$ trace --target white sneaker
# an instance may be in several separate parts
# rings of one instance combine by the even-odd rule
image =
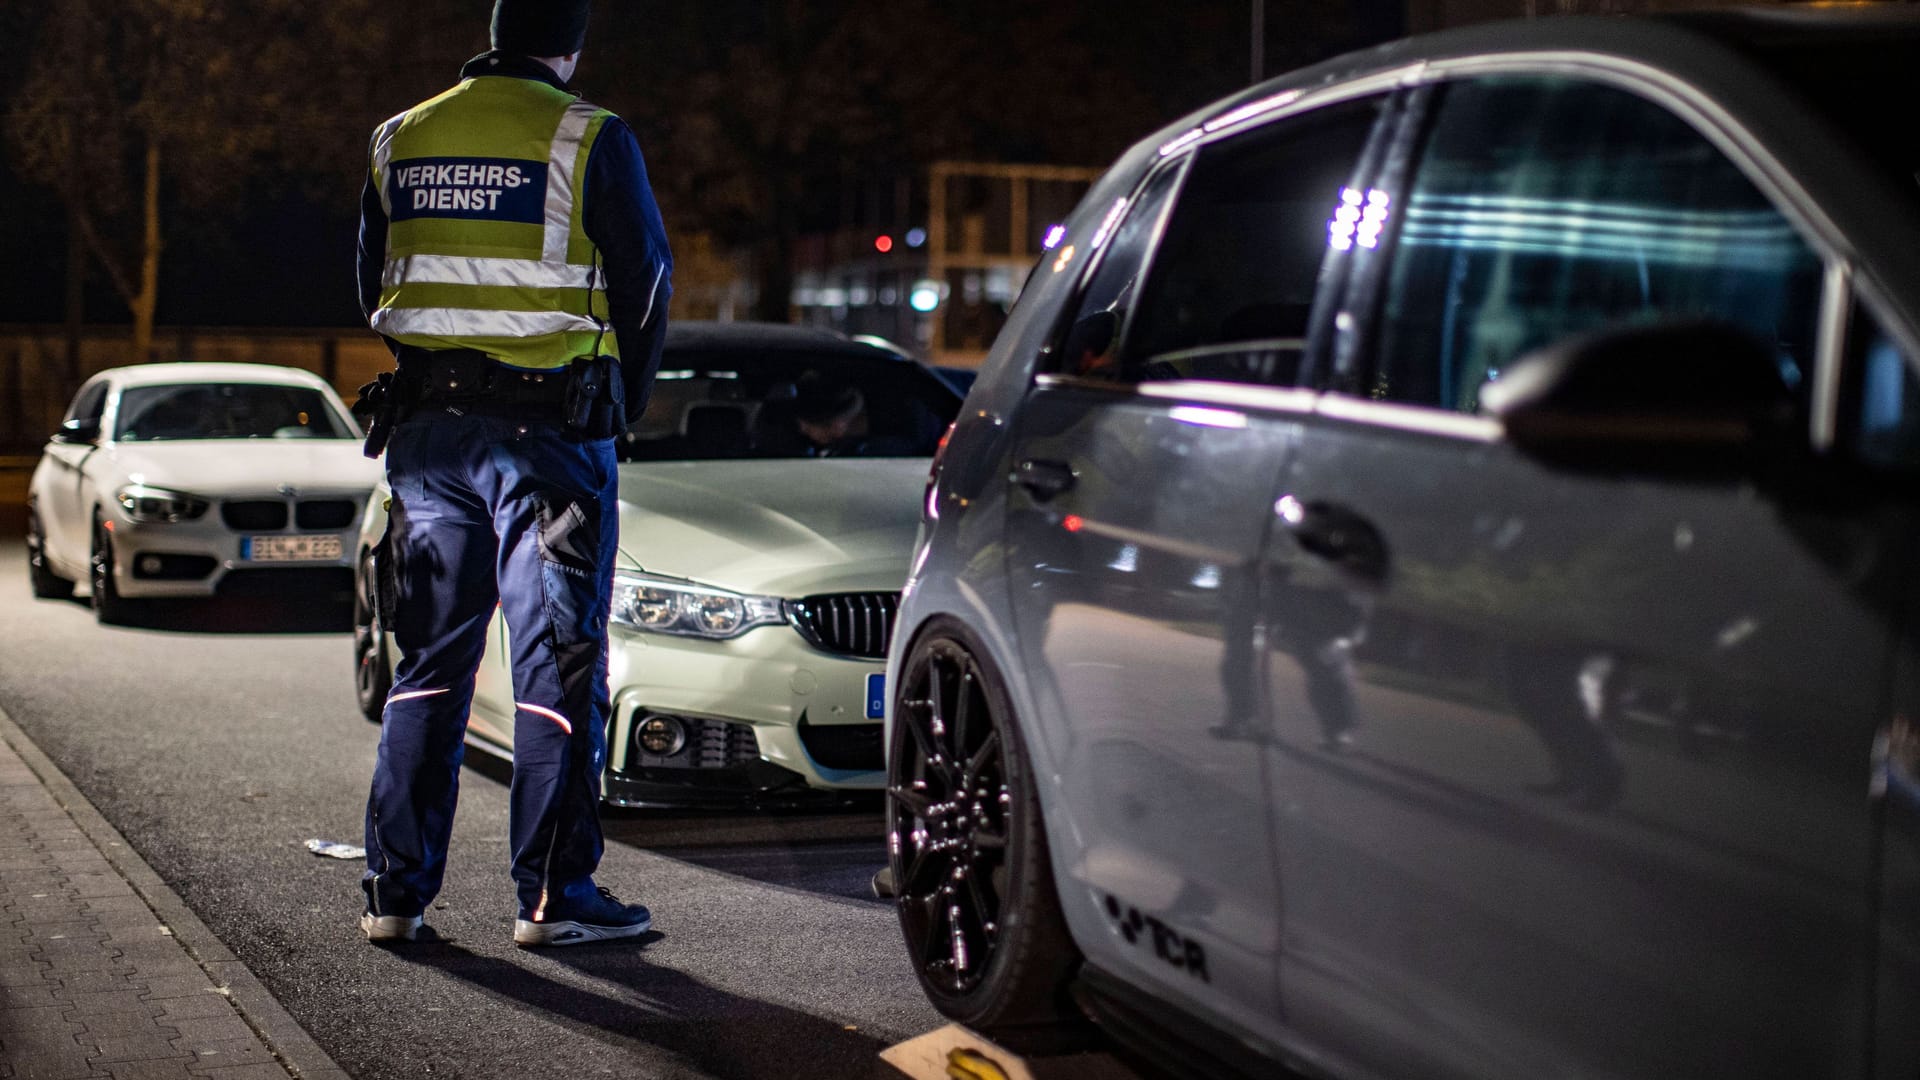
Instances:
[[[374,943],[385,943],[415,940],[424,923],[424,917],[376,916],[371,913],[363,913],[359,924],[368,941]]]

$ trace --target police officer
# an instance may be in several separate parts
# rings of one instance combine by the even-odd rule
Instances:
[[[513,940],[524,947],[639,936],[651,926],[647,908],[621,902],[593,879],[604,846],[597,811],[609,708],[605,648],[617,530],[614,435],[641,415],[659,362],[671,285],[671,255],[636,140],[623,121],[568,91],[588,23],[588,0],[497,0],[491,50],[465,65],[458,86],[389,120],[374,133],[358,251],[362,309],[396,354],[397,369],[362,391],[372,455],[385,448],[392,497],[388,533],[376,554],[385,627],[393,632],[401,656],[388,700],[367,814],[364,933],[375,943],[413,941],[442,882],[475,675],[497,602],[507,624],[516,708],[511,806],[511,871],[519,899]]]

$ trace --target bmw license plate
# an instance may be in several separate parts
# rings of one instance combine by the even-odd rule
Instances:
[[[243,538],[241,546],[242,559],[255,562],[276,562],[338,560],[342,553],[341,539],[336,535],[293,535],[289,536],[257,536]]]
[[[878,719],[884,716],[886,702],[885,681],[885,673],[875,673],[867,676],[866,699],[866,716],[871,719]]]

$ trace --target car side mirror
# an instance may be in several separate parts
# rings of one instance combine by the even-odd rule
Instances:
[[[1480,390],[1481,407],[1503,423],[1508,441],[1528,456],[1573,468],[1661,472],[1747,473],[1789,446],[1803,426],[1797,401],[1772,350],[1742,329],[1716,322],[1669,322],[1603,331],[1562,341],[1525,355],[1500,378]]]
[[[101,433],[101,424],[99,418],[75,418],[64,421],[59,429],[52,437],[52,442],[64,444],[92,444],[99,440]]]

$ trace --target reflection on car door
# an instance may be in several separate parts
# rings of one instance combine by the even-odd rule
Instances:
[[[1894,1078],[1920,1075],[1920,1030],[1911,1021],[1920,1009],[1920,860],[1920,649],[1915,648],[1916,594],[1903,582],[1905,633],[1897,644],[1890,702],[1884,711],[1888,721],[1883,756],[1870,790],[1879,800],[1881,825],[1877,916],[1878,970],[1874,988],[1874,1076]],[[1920,386],[1915,359],[1920,353],[1890,329],[1895,324],[1860,301],[1849,321],[1849,338],[1838,433],[1847,452],[1877,485],[1911,494],[1920,471]]]
[[[1307,1040],[1379,1071],[1439,1077],[1859,1075],[1868,1008],[1873,830],[1865,781],[1888,669],[1891,584],[1909,537],[1902,512],[1757,485],[1567,472],[1521,457],[1477,411],[1478,390],[1526,350],[1605,324],[1671,315],[1732,320],[1773,344],[1788,382],[1812,380],[1823,264],[1741,170],[1684,122],[1627,91],[1562,79],[1512,77],[1459,83],[1444,90],[1389,245],[1364,255],[1385,284],[1378,321],[1350,310],[1355,358],[1304,433],[1285,477],[1266,574],[1277,828],[1287,903],[1281,980],[1291,1025]]]
[[[1265,807],[1269,795],[1258,751],[1257,563],[1269,526],[1268,506],[1306,394],[1293,389],[1331,207],[1350,178],[1381,107],[1368,100],[1330,108],[1201,149],[1171,212],[1164,205],[1179,178],[1171,167],[1149,182],[1113,235],[1060,336],[1053,374],[1043,375],[1017,420],[1006,537],[1022,666],[1043,706],[1061,797],[1051,805],[1080,843],[1062,890],[1067,908],[1096,923],[1078,934],[1112,943],[1094,959],[1161,1000],[1266,1033],[1280,1011],[1274,976],[1280,905]]]
[[[1084,843],[1081,865],[1065,868],[1108,910],[1114,932],[1136,947],[1130,980],[1159,985],[1173,999],[1220,997],[1251,1016],[1271,1015],[1277,902],[1269,841],[1261,822],[1265,795],[1259,760],[1239,742],[1241,721],[1251,708],[1246,675],[1228,680],[1233,665],[1249,672],[1254,586],[1248,576],[1264,536],[1265,518],[1246,493],[1271,490],[1286,432],[1242,411],[1152,399],[1114,400],[1098,391],[1055,388],[1039,391],[1024,409],[1018,452],[1027,487],[1013,495],[1007,532],[1024,669],[1067,730],[1070,744],[1057,747],[1064,798]],[[1070,475],[1072,487],[1049,496],[1047,486]]]

